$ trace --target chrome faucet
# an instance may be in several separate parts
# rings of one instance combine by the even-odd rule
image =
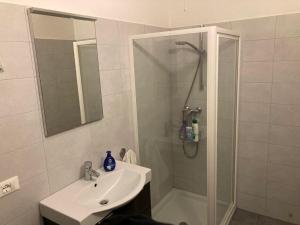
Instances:
[[[101,174],[93,169],[92,168],[92,162],[90,161],[85,161],[84,164],[84,179],[88,181],[93,180],[93,177],[99,177],[100,175]]]

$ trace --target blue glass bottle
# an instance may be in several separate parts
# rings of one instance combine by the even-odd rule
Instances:
[[[107,151],[107,153],[106,151],[107,155],[104,161],[104,169],[106,172],[113,171],[115,169],[116,163],[115,159],[112,157],[111,152],[112,151]]]

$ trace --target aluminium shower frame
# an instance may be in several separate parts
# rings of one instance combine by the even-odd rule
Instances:
[[[219,48],[219,38],[224,38],[236,40],[238,42],[237,46],[236,85],[235,125],[235,133],[234,137],[235,145],[235,150],[234,161],[235,169],[234,173],[233,204],[228,209],[224,216],[220,225],[228,225],[232,216],[235,211],[237,202],[236,188],[237,172],[237,156],[238,124],[239,119],[238,110],[240,71],[240,59],[241,39],[239,34],[233,31],[213,26],[188,29],[184,29],[136,35],[129,36],[130,65],[130,74],[133,109],[134,141],[136,151],[137,149],[138,162],[140,158],[139,155],[138,128],[136,95],[133,46],[134,40],[150,38],[163,37],[178,35],[202,33],[207,33],[207,225],[216,225],[217,219],[217,149],[217,134],[218,128],[217,124],[218,108],[218,70]]]

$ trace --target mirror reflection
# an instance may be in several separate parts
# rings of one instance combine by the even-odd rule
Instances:
[[[38,72],[39,86],[42,105],[44,123],[46,136],[53,135],[103,118],[103,114],[101,96],[100,80],[95,29],[95,24],[93,20],[74,17],[36,12],[31,12],[30,15],[32,33],[35,49],[36,63]]]

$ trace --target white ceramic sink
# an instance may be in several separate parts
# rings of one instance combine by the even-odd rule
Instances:
[[[80,192],[75,198],[75,202],[80,205],[89,209],[93,212],[97,212],[115,208],[126,203],[135,197],[142,189],[145,183],[145,177],[140,172],[129,169],[124,168],[117,170],[110,173],[102,173],[96,182],[92,182],[80,191]]]
[[[146,183],[150,182],[151,178],[151,171],[150,169],[117,161],[117,165],[115,170],[111,172],[106,172],[99,170],[101,176],[94,181],[86,181],[82,179],[57,192],[40,202],[41,215],[56,222],[62,224],[62,221],[66,221],[66,219],[61,217],[61,221],[58,221],[60,217],[66,216],[71,221],[78,221],[78,223],[64,223],[67,224],[84,224],[83,221],[93,214],[97,214],[104,217],[107,214],[113,209],[121,206],[127,203],[139,194],[139,193],[143,188]],[[58,215],[53,215],[56,211]]]

